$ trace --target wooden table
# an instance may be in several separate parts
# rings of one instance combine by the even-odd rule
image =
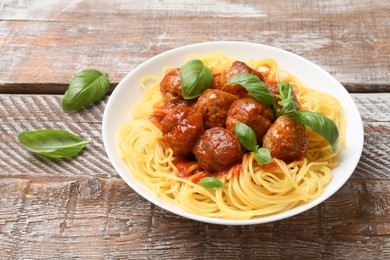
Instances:
[[[151,259],[197,258],[220,259],[231,258],[254,259],[266,258],[359,259],[390,259],[390,253],[390,62],[390,2],[381,0],[331,1],[256,1],[166,1],[74,0],[70,1],[32,0],[2,0],[0,6],[0,259],[114,258]],[[74,74],[83,69],[95,68],[108,73],[113,88],[133,68],[153,56],[170,49],[188,44],[216,40],[238,40],[265,44],[285,49],[307,58],[325,68],[347,88],[359,108],[364,124],[365,138],[363,154],[355,172],[345,185],[327,201],[302,214],[277,222],[252,226],[220,226],[188,220],[156,207],[135,193],[116,173],[106,155],[102,142],[101,125],[104,108],[109,97],[96,105],[78,112],[64,113],[61,108],[62,96]],[[84,153],[72,160],[52,160],[27,152],[17,140],[17,132],[44,128],[68,130],[85,138],[91,138],[95,141],[85,149]]]

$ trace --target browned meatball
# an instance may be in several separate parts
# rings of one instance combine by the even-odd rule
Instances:
[[[227,92],[221,90],[215,89],[207,89],[198,99],[196,104],[195,109],[201,113],[203,117],[205,130],[210,128],[219,126],[220,127],[225,127],[225,124],[228,110],[230,106],[237,98],[237,97]]]
[[[251,68],[244,63],[239,61],[235,61],[230,68],[227,69],[222,72],[218,78],[219,82],[218,84],[214,84],[220,88],[223,88],[223,90],[238,96],[239,98],[244,97],[248,95],[248,92],[241,86],[236,84],[232,84],[225,86],[225,85],[230,78],[234,75],[240,73],[248,73],[258,76],[261,81],[265,81],[261,73]]]
[[[278,82],[276,81],[269,81],[271,82],[267,82],[268,89],[275,95],[279,95],[278,84]]]
[[[164,77],[160,83],[160,89],[163,96],[165,102],[176,103],[180,102],[185,99],[183,98],[181,85],[180,70],[179,68],[175,68],[168,72]]]
[[[234,164],[240,161],[242,157],[242,152],[240,143],[236,136],[232,133],[226,129],[221,127],[215,127],[205,131],[194,147],[194,153],[200,167],[207,171],[214,172],[220,172],[228,169]]]
[[[161,123],[163,136],[163,140],[168,146],[172,148],[173,152],[176,156],[187,157],[192,155],[192,151],[195,144],[197,140],[204,130],[203,123],[203,119],[201,114],[197,111],[191,108],[187,107],[178,107],[171,110],[163,119]]]
[[[261,142],[264,135],[275,119],[275,116],[273,110],[270,106],[263,104],[259,102],[253,98],[244,98],[233,102],[228,111],[228,115],[226,121],[226,128],[234,133],[234,128],[237,123],[240,122],[245,124],[252,128],[256,134],[257,143]]]
[[[305,155],[308,149],[308,141],[306,129],[303,125],[301,125],[294,121],[291,117],[286,116],[282,116],[277,119],[269,129],[264,137],[263,143],[263,147],[268,148],[272,156],[282,160],[288,163],[300,158]]]

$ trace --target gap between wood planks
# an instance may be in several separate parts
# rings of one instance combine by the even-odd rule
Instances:
[[[9,83],[0,84],[0,94],[57,94],[64,94],[68,87],[68,84],[64,83]],[[342,85],[347,89],[349,93],[390,93],[390,85],[386,84],[369,84],[343,83]],[[109,95],[114,90],[118,83],[110,83],[110,88]]]
[[[0,94],[52,94],[59,95],[64,94],[70,84],[60,83],[37,83],[33,84],[29,83],[6,83],[4,84],[0,84]],[[110,88],[109,95],[114,89],[118,83],[111,83]]]

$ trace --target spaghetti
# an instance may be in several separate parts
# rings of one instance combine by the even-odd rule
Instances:
[[[308,151],[304,158],[288,163],[274,158],[270,164],[258,165],[251,154],[245,154],[242,158],[242,162],[238,167],[233,167],[224,174],[217,175],[224,183],[224,188],[213,190],[207,189],[197,183],[202,177],[206,176],[204,172],[198,170],[195,174],[186,176],[180,175],[180,170],[175,162],[175,156],[172,149],[163,142],[161,130],[149,120],[155,108],[163,104],[163,98],[159,88],[159,84],[162,78],[173,67],[166,67],[163,71],[161,77],[149,76],[143,78],[141,84],[146,89],[144,94],[132,111],[133,120],[122,127],[120,134],[120,144],[121,157],[129,166],[134,176],[148,188],[167,201],[187,211],[198,215],[230,219],[247,219],[270,215],[285,211],[312,200],[321,195],[332,177],[332,169],[338,165],[338,154],[320,135],[308,129]],[[293,89],[300,107],[305,110],[322,113],[335,122],[340,133],[339,144],[345,148],[345,122],[342,108],[336,98],[328,94],[305,88],[300,80],[287,72],[280,70],[276,61],[271,59],[247,61],[248,66],[262,73],[266,82],[283,81],[289,82]],[[233,60],[222,53],[204,56],[198,55],[190,56],[201,60],[215,75],[228,68],[232,65]],[[197,167],[196,162],[191,169],[186,169],[190,172]]]

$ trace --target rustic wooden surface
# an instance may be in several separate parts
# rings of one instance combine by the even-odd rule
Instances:
[[[118,1],[101,1],[2,0],[0,6],[0,143],[0,259],[47,259],[70,258],[99,259],[106,258],[157,259],[241,259],[280,258],[293,259],[390,259],[390,253],[390,62],[390,1],[295,1],[289,4],[285,1],[189,1]],[[63,94],[71,77],[81,69],[96,68],[109,74],[112,88],[133,68],[154,55],[182,45],[213,40],[236,40],[263,43],[291,51],[317,63],[331,73],[349,90],[361,113],[364,124],[365,138],[363,154],[357,168],[348,182],[330,199],[305,213],[277,222],[253,226],[218,226],[184,219],[156,207],[143,199],[124,183],[110,164],[103,147],[101,132],[101,121],[107,98],[96,105],[76,113],[63,113],[60,106]],[[52,160],[35,155],[23,149],[16,136],[19,132],[45,128],[64,129],[95,141],[73,160]]]

